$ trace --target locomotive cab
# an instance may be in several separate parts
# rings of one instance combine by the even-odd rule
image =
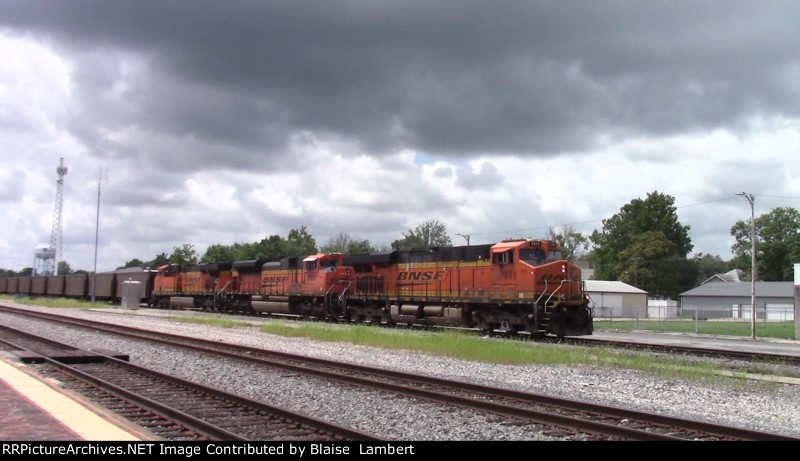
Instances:
[[[552,241],[531,239],[505,240],[491,248],[492,274],[492,297],[504,303],[516,303],[521,306],[529,305],[531,312],[524,329],[533,333],[542,331],[560,336],[591,334],[593,328],[591,315],[583,288],[580,268],[563,259],[562,251]],[[520,328],[512,325],[513,329]]]
[[[150,303],[151,305],[166,308],[190,308],[194,306],[192,297],[184,296],[185,289],[184,284],[185,275],[183,267],[179,265],[167,264],[158,268],[158,272],[156,277]]]
[[[172,264],[168,264],[158,267],[158,274],[159,276],[156,281],[154,289],[158,292],[164,292],[171,293],[180,291],[180,280],[178,277],[180,267]]]
[[[350,286],[353,270],[350,266],[343,266],[345,255],[340,253],[318,254],[308,256],[302,260],[303,280],[297,301],[309,315],[337,319],[345,313],[347,291]]]
[[[306,294],[313,294],[326,293],[330,292],[339,294],[349,286],[349,281],[352,276],[353,271],[351,267],[343,265],[345,257],[345,255],[340,253],[332,254],[319,254],[306,257],[303,261],[304,278],[303,291]]]

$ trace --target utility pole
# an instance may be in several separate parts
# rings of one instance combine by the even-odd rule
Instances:
[[[754,218],[754,195],[741,192],[735,195],[744,197],[749,203],[751,211],[751,338],[756,340],[756,307],[755,300],[756,268],[756,234]]]
[[[456,233],[456,235],[460,236],[464,238],[465,238],[468,247],[470,244],[470,237],[472,237],[468,234],[466,234]]]
[[[98,179],[97,194],[96,228],[94,260],[94,266],[92,278],[92,292],[91,303],[94,304],[96,297],[96,282],[97,260],[99,237],[99,222],[100,208],[101,186],[102,179],[107,179],[107,169],[100,168]]]

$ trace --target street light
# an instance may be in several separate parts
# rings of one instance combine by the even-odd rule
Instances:
[[[754,195],[743,192],[735,194],[738,196],[743,196],[749,203],[751,211],[751,310],[751,338],[756,340],[756,309],[755,298],[756,264],[756,235],[754,217]]]

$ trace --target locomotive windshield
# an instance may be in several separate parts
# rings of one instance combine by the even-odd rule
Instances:
[[[538,249],[524,249],[520,251],[520,258],[525,261],[535,264],[539,264],[546,259],[546,254],[544,250]]]
[[[535,265],[541,264],[547,261],[559,260],[563,259],[561,251],[547,251],[540,249],[522,249],[520,252],[520,258],[530,264]]]
[[[331,268],[335,268],[337,263],[336,260],[332,260],[324,259],[320,262],[322,268],[327,269]]]

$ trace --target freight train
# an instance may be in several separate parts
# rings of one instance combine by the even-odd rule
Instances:
[[[89,299],[93,297],[98,300],[106,302],[119,302],[124,291],[123,287],[128,282],[135,282],[139,300],[145,302],[150,299],[153,285],[158,271],[146,271],[138,270],[125,270],[94,275],[82,274],[39,276],[25,276],[0,278],[0,294],[10,294],[27,295],[33,297],[44,296]]]
[[[492,244],[353,255],[337,254],[318,254],[273,260],[261,259],[193,265],[164,265],[154,274],[138,273],[142,298],[154,307],[191,309],[265,315],[289,315],[339,321],[463,327],[505,331],[511,333],[525,332],[534,336],[549,334],[560,336],[591,335],[593,330],[592,314],[579,267],[563,259],[560,249],[550,240],[516,239]],[[59,295],[59,286],[66,296],[89,297],[92,293],[92,276],[86,277],[81,295],[79,286],[70,289],[70,276],[0,278],[0,292],[39,295]],[[128,274],[99,274],[113,279],[101,298],[119,298],[122,283],[132,276]],[[52,280],[56,288],[49,289]]]

